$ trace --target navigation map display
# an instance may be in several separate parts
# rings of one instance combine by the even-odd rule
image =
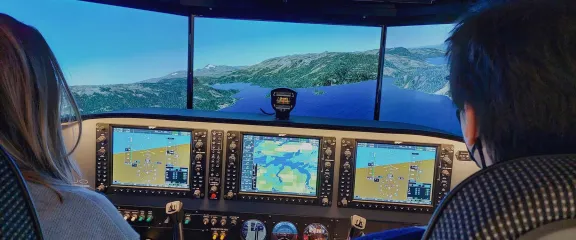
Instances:
[[[432,205],[432,193],[434,178],[435,163],[437,148],[429,146],[403,145],[377,143],[358,142],[357,145],[357,156],[354,186],[354,200],[409,204],[428,205]]]
[[[241,178],[241,192],[256,193],[266,193],[290,195],[311,196],[316,196],[317,190],[318,161],[319,157],[320,140],[313,138],[284,137],[276,136],[268,136],[245,134],[243,137],[243,142]]]
[[[191,143],[191,132],[187,131],[179,131],[114,127],[112,136],[113,154],[112,177],[113,185],[141,187],[152,187],[185,189],[189,189],[189,174]]]

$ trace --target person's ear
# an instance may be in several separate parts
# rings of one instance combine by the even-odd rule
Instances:
[[[466,103],[465,102],[464,109],[464,118],[465,120],[463,124],[463,132],[464,138],[466,143],[471,146],[474,145],[478,137],[478,132],[477,119],[476,114],[474,109],[470,104]]]

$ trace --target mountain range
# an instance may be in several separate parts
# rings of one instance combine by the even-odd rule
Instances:
[[[193,72],[194,80],[194,108],[205,110],[218,110],[234,104],[237,100],[233,96],[238,90],[221,90],[211,87],[215,84],[234,83],[246,83],[268,88],[284,87],[295,88],[302,88],[337,85],[353,83],[376,79],[378,68],[378,49],[359,52],[329,52],[291,55],[272,58],[250,66],[227,66],[210,64]],[[177,71],[162,77],[148,79],[130,84],[123,84],[88,86],[72,86],[71,89],[84,113],[96,113],[130,108],[147,107],[158,107],[185,108],[186,102],[186,87],[187,71]],[[385,61],[383,72],[384,77],[394,78],[394,84],[400,88],[416,90],[434,94],[449,95],[447,82],[445,78],[448,74],[445,63],[432,63],[430,59],[443,57],[445,52],[441,47],[407,48],[398,47],[386,49]]]

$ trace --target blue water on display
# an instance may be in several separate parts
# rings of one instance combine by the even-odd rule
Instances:
[[[357,152],[356,163],[358,168],[364,168],[368,167],[368,163],[376,160],[375,166],[389,165],[403,163],[407,163],[412,161],[431,160],[436,158],[436,151],[431,151],[408,149],[375,148],[374,147],[358,147]],[[413,155],[413,153],[418,153],[418,155]],[[374,158],[373,153],[377,156]]]
[[[131,151],[149,150],[150,149],[165,147],[168,145],[168,137],[175,138],[172,141],[172,146],[184,144],[191,144],[191,136],[184,136],[164,134],[131,133],[129,132],[113,132],[113,154],[126,152],[126,148],[131,147]],[[132,138],[132,142],[130,145],[130,138]]]
[[[384,78],[382,86],[382,96],[380,112],[380,121],[400,122],[425,126],[441,130],[452,134],[461,135],[461,130],[455,115],[455,108],[448,97],[441,95],[430,94],[418,91],[399,88],[393,84],[393,78]],[[333,86],[304,88],[293,89],[298,93],[295,109],[290,114],[295,115],[336,118],[373,120],[376,86],[376,80],[371,80],[357,83]],[[240,91],[233,96],[239,100],[233,105],[221,110],[228,112],[244,112],[261,113],[259,109],[261,108],[268,112],[274,112],[271,106],[270,98],[265,97],[270,93],[271,88],[264,88],[244,83],[231,83],[227,84],[216,84],[211,87],[224,90],[235,89]],[[315,91],[322,91],[322,94],[315,94]]]

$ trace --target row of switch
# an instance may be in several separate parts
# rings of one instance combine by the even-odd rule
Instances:
[[[154,218],[152,212],[153,211],[148,211],[148,214],[145,213],[145,211],[133,211],[127,210],[122,213],[122,212],[119,213],[124,215],[123,216],[124,220],[134,222],[144,222],[151,223]]]

